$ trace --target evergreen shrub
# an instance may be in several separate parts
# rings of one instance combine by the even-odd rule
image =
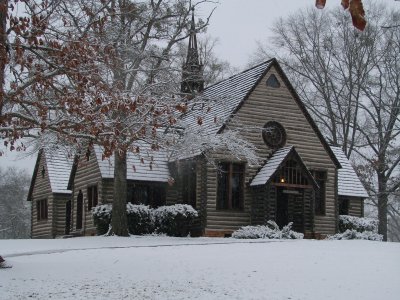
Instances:
[[[148,206],[144,205],[134,205],[129,202],[127,205],[127,213],[128,227],[130,234],[136,235],[151,234],[154,230],[154,223],[152,213],[153,210]]]
[[[183,237],[187,236],[189,233],[194,220],[198,217],[198,213],[192,206],[184,204],[177,204],[169,206],[162,206],[156,209],[154,209],[153,214],[155,222],[156,228],[157,233],[164,233],[170,236]]]
[[[92,208],[92,213],[97,232],[97,235],[103,235],[107,233],[108,232],[112,214],[112,205],[110,204],[103,204]]]
[[[353,216],[345,215],[340,215],[339,218],[339,233],[343,233],[347,230],[354,230],[360,232],[370,231],[373,232],[377,232],[378,225],[378,221],[377,219],[367,218],[361,218]]]

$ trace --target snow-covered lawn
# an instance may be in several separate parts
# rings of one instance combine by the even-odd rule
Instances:
[[[352,299],[379,299],[383,300],[400,299],[400,244],[365,241],[322,241],[302,240],[280,241],[258,241],[226,239],[150,237],[133,237],[129,238],[107,237],[87,237],[83,238],[49,240],[0,240],[0,252],[13,267],[12,269],[0,269],[0,299],[171,299]]]

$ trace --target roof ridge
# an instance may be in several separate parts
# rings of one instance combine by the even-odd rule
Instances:
[[[243,74],[261,66],[262,65],[271,63],[273,60],[277,60],[274,58],[272,58],[256,65],[246,69],[227,78],[221,80],[211,85],[206,87],[204,90],[205,91],[210,88],[222,83],[223,82],[231,80],[233,78]]]

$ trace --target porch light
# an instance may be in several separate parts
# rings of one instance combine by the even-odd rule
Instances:
[[[285,178],[282,177],[280,180],[280,183],[285,183]]]

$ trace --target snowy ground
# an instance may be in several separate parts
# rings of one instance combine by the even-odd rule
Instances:
[[[375,299],[389,300],[400,299],[400,244],[363,241],[314,241],[308,240],[286,241],[248,241],[229,239],[146,237],[119,238],[115,237],[86,237],[60,240],[0,240],[0,252],[13,267],[12,269],[0,269],[0,299],[270,299]]]

